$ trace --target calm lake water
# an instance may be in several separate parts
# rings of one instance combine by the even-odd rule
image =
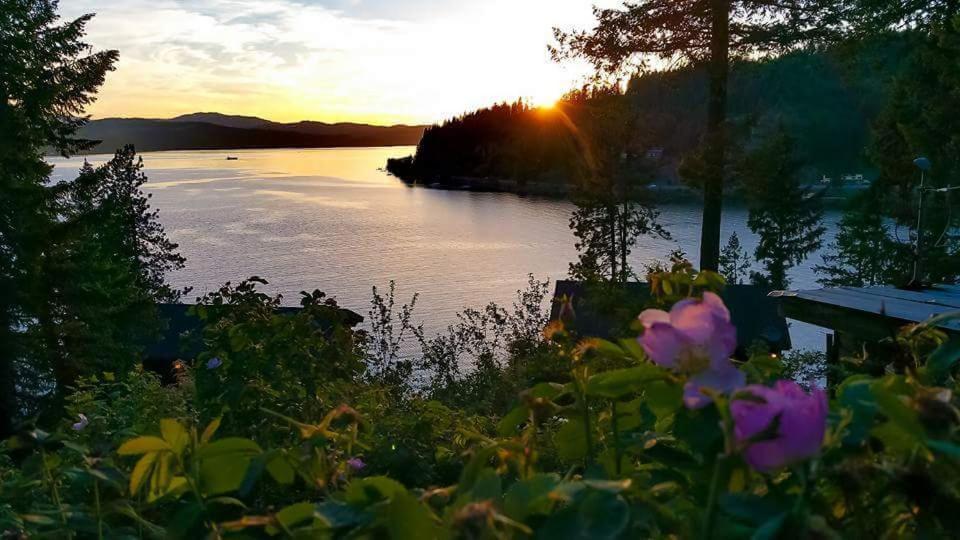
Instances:
[[[416,313],[428,330],[437,331],[454,321],[456,313],[466,307],[479,307],[491,301],[509,305],[529,275],[553,281],[566,275],[569,262],[575,259],[574,239],[568,228],[571,203],[506,194],[444,191],[408,187],[380,170],[388,158],[412,154],[413,147],[384,148],[181,151],[142,154],[152,200],[171,239],[179,243],[188,266],[169,278],[176,287],[193,286],[196,296],[216,289],[225,282],[257,275],[270,281],[267,291],[283,293],[287,303],[297,304],[299,291],[319,288],[345,306],[366,316],[373,286],[384,289],[395,279],[400,300],[405,301],[415,292],[421,293]],[[665,257],[678,246],[693,255],[699,250],[700,207],[694,204],[661,205],[661,221],[671,233],[673,239],[641,238],[631,257],[634,267]],[[724,242],[734,230],[751,253],[757,240],[746,226],[746,209],[734,207],[725,210],[723,225]],[[796,323],[791,331],[795,346],[823,349],[822,330]],[[816,287],[812,267],[821,261],[818,253],[792,272],[793,288]],[[57,177],[73,177],[84,158],[51,158]],[[826,213],[827,243],[832,239],[839,216],[837,212]],[[87,156],[96,165],[110,156]],[[240,158],[227,162],[226,155]]]

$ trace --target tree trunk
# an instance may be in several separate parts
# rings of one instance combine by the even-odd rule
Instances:
[[[628,203],[624,202],[622,206],[619,233],[620,247],[619,245],[620,253],[621,282],[625,283],[629,280],[627,260],[627,238],[628,218],[629,214],[628,207]]]
[[[729,66],[729,32],[730,0],[711,0],[712,21],[707,130],[706,176],[704,180],[704,203],[701,236],[700,267],[704,270],[718,270],[719,264],[722,206],[725,160],[725,138],[724,127],[726,119],[727,89]]]
[[[618,255],[617,242],[617,205],[608,203],[606,206],[607,210],[607,214],[608,224],[607,224],[609,247],[608,255],[610,260],[611,282],[618,281],[617,259]]]

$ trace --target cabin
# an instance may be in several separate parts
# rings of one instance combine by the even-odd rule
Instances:
[[[160,318],[167,324],[159,339],[146,345],[142,363],[145,368],[158,374],[165,383],[172,383],[174,378],[174,364],[178,361],[190,363],[204,350],[200,335],[204,323],[189,311],[194,305],[175,303],[160,303],[158,307]],[[352,329],[365,320],[362,316],[348,309],[323,305],[320,318],[316,321],[323,330],[332,329],[338,320]],[[283,315],[291,315],[302,311],[301,307],[279,307],[277,313]]]
[[[735,356],[742,359],[746,357],[748,349],[761,344],[771,353],[776,354],[791,348],[788,326],[775,298],[768,296],[768,289],[753,285],[728,285],[720,295],[730,311],[732,322],[737,329],[738,344]],[[591,307],[591,290],[581,281],[561,280],[556,283],[550,319],[559,320],[564,298],[570,299],[575,315],[575,328],[581,335],[605,338],[611,337],[611,330],[615,324],[609,313],[599,313]],[[649,284],[642,282],[630,282],[621,285],[626,304],[641,305],[646,303],[650,296]],[[640,315],[638,311],[630,316]]]

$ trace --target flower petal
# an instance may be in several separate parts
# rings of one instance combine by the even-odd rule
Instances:
[[[684,336],[671,325],[662,323],[655,323],[644,331],[643,335],[638,340],[653,362],[663,367],[674,367],[681,351],[687,344]]]
[[[645,329],[656,323],[670,323],[670,314],[665,311],[657,309],[646,309],[638,317],[638,319]]]
[[[741,387],[746,383],[746,375],[734,366],[728,360],[726,365],[718,369],[711,369],[702,372],[690,378],[684,388],[684,405],[690,409],[699,409],[710,404],[713,400],[703,392],[705,388],[719,393],[728,394]]]

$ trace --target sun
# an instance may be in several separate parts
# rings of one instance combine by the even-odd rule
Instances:
[[[537,92],[532,95],[528,98],[530,104],[537,108],[550,109],[556,106],[561,97],[561,94],[555,90],[551,89]]]

